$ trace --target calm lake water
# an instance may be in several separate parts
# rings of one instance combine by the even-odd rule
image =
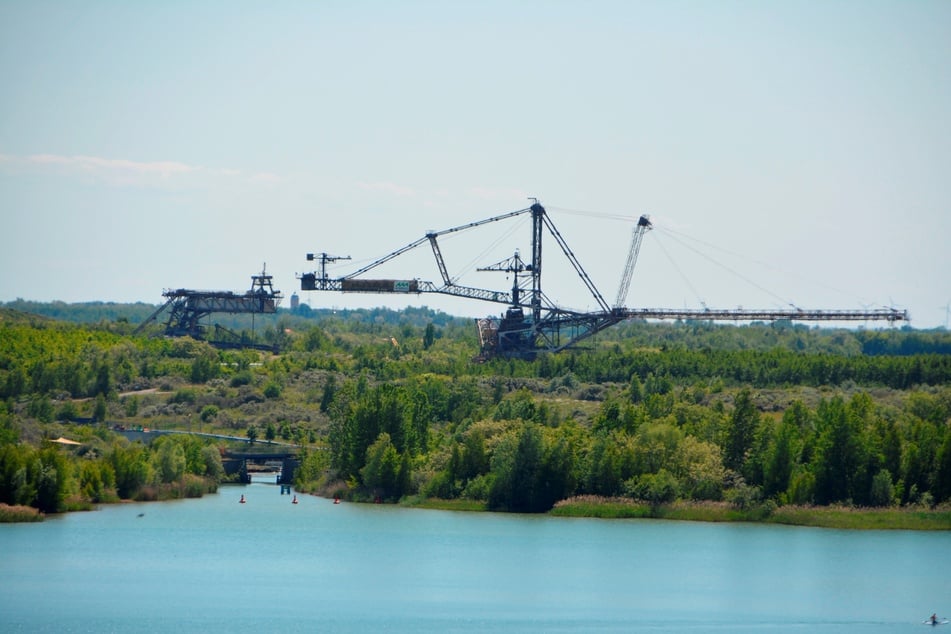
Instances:
[[[342,503],[303,495],[296,506],[272,484],[256,483],[246,486],[229,486],[200,500],[107,506],[96,512],[71,514],[39,524],[0,525],[0,632],[326,632],[509,631],[782,632],[923,631],[922,620],[932,613],[951,614],[951,532],[853,532],[807,528],[633,520],[566,519],[486,513],[461,513]]]

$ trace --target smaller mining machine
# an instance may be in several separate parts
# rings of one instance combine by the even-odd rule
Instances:
[[[281,292],[274,290],[272,276],[266,273],[266,264],[260,274],[251,276],[252,282],[251,288],[243,293],[228,291],[204,291],[184,289],[165,290],[163,294],[167,301],[137,327],[136,333],[140,332],[163,312],[168,310],[169,315],[165,329],[165,336],[177,337],[188,336],[198,339],[205,339],[206,329],[201,320],[213,313],[244,314],[274,314],[283,296]],[[259,347],[250,342],[242,342],[238,335],[216,324],[215,328],[217,340],[209,342],[222,347]]]

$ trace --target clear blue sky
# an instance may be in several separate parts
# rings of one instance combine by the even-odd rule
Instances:
[[[0,1],[0,266],[0,300],[159,302],[164,288],[245,290],[264,262],[287,297],[299,286],[294,274],[313,269],[304,253],[323,251],[355,258],[330,272],[336,276],[436,230],[526,207],[537,196],[610,304],[615,296],[635,218],[649,212],[657,227],[644,241],[628,301],[631,307],[856,308],[893,305],[910,310],[915,327],[944,326],[951,292],[951,13],[950,2],[600,2],[30,2]],[[531,248],[525,224],[471,232],[441,244],[451,273],[472,286],[506,289],[510,283],[497,274],[467,272]],[[379,296],[300,293],[312,307],[429,305],[459,315],[497,314],[502,306],[431,295],[387,300]],[[565,308],[595,308],[573,273],[562,273],[553,241],[546,242],[545,292]],[[440,280],[429,248],[380,270],[380,276]]]

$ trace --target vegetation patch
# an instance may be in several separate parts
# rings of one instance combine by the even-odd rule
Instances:
[[[402,499],[400,504],[407,507],[437,510],[461,511],[474,512],[487,510],[486,502],[478,500],[462,499],[421,498],[417,496],[413,496]]]
[[[653,518],[651,506],[625,498],[612,498],[590,495],[582,495],[563,500],[557,503],[550,512],[551,515],[562,517],[586,517],[612,519]]]
[[[829,507],[780,507],[768,520],[775,523],[842,529],[935,530],[951,530],[951,507],[944,505],[933,509],[923,509],[919,508],[901,509],[852,508],[839,506]]]
[[[281,353],[216,348],[204,341],[161,336],[160,325],[132,332],[146,305],[112,321],[68,323],[0,310],[0,503],[57,513],[123,500],[161,500],[200,496],[224,481],[240,481],[249,466],[224,458],[228,446],[289,445],[299,453],[293,483],[297,491],[356,501],[399,503],[416,507],[703,521],[751,521],[854,528],[950,528],[947,505],[951,502],[951,334],[945,331],[817,329],[782,323],[729,326],[697,322],[654,324],[631,321],[599,333],[585,349],[540,355],[534,360],[496,358],[473,362],[480,346],[472,322],[427,309],[346,311],[283,310],[254,322],[258,337]],[[57,304],[52,315],[92,314],[98,307]],[[41,311],[44,306],[20,303],[17,308]],[[250,323],[224,325],[239,332]]]
[[[0,523],[31,522],[39,522],[45,520],[45,515],[35,508],[23,505],[9,505],[4,503],[0,503]]]
[[[777,507],[767,504],[744,510],[723,502],[679,502],[655,506],[629,499],[592,496],[579,496],[558,502],[549,514],[560,517],[639,518],[712,522],[760,522],[826,528],[872,530],[951,530],[951,508],[947,505],[933,509],[857,508],[838,505],[828,507],[806,506],[793,506]]]

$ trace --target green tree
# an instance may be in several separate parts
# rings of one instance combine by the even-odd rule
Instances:
[[[797,462],[797,453],[795,445],[797,436],[796,428],[793,423],[784,419],[780,424],[771,444],[765,461],[763,477],[763,492],[766,497],[773,497],[785,492],[789,487],[791,477]]]
[[[634,404],[638,404],[643,400],[644,394],[644,389],[637,373],[633,373],[630,378],[628,389],[628,394],[630,402]]]
[[[895,497],[894,492],[894,488],[891,475],[886,468],[876,474],[872,480],[870,502],[872,506],[885,507],[891,506],[894,502]]]
[[[495,477],[488,501],[490,508],[518,512],[539,512],[546,510],[544,501],[539,494],[539,480],[538,476],[543,456],[542,435],[537,425],[530,423],[523,423],[518,432],[507,437],[496,450],[492,460],[492,471]]]
[[[656,473],[665,467],[669,467],[678,461],[681,457],[680,448],[684,438],[683,432],[675,426],[665,423],[650,423],[642,426],[634,437],[634,449],[635,471],[639,473]]]
[[[28,480],[26,465],[31,460],[34,452],[33,448],[27,445],[3,444],[0,448],[0,502],[13,505],[23,504],[28,506],[35,497],[35,486]]]
[[[97,422],[105,422],[107,417],[108,411],[106,400],[103,394],[99,393],[96,397],[95,405],[93,414],[94,418]]]
[[[201,450],[201,456],[203,468],[203,473],[199,474],[212,478],[219,483],[224,475],[224,469],[221,457],[221,453],[217,447],[209,445],[204,445]]]
[[[211,379],[218,376],[220,369],[217,357],[213,351],[207,351],[194,358],[191,365],[190,380],[194,383],[205,383]]]
[[[859,431],[853,427],[844,403],[839,396],[829,400],[820,402],[817,412],[817,442],[814,463],[816,503],[827,504],[834,502],[853,500],[857,492],[867,494],[856,490],[856,483],[861,477],[860,470],[866,463]]]
[[[547,438],[543,435],[543,457],[536,474],[536,489],[534,507],[542,510],[548,510],[558,501],[574,494],[577,486],[577,460],[575,452],[569,437],[563,434],[559,434],[553,437]]]
[[[80,491],[87,500],[94,503],[104,502],[114,497],[115,475],[108,463],[101,461],[84,460],[80,465]]]
[[[111,370],[107,362],[104,361],[100,363],[96,373],[96,378],[91,395],[97,395],[108,396],[113,389],[113,382]]]
[[[407,448],[415,454],[420,452],[425,453],[428,449],[430,437],[429,427],[433,417],[433,409],[425,392],[414,388],[408,398],[406,415],[407,421],[408,437],[406,443]]]
[[[76,419],[79,415],[78,410],[72,400],[66,400],[56,413],[56,420],[63,421],[68,421]]]
[[[150,480],[150,470],[145,449],[141,446],[115,443],[107,457],[115,474],[117,494],[123,499],[132,499],[138,492]]]
[[[328,413],[333,402],[336,392],[336,380],[334,375],[330,375],[325,382],[320,403],[320,412]]]
[[[330,466],[329,455],[327,451],[316,450],[318,451],[308,450],[304,448],[299,455],[299,464],[295,472],[295,487],[299,489],[304,489],[309,487],[313,484],[321,481]]]
[[[384,384],[371,389],[367,387],[361,396],[358,388],[356,398],[346,410],[341,413],[340,417],[332,421],[329,432],[329,438],[332,455],[332,466],[340,472],[343,477],[348,477],[358,474],[365,464],[368,448],[385,431],[399,454],[406,450],[406,420],[401,389],[394,385]]]
[[[423,340],[423,346],[424,350],[429,350],[435,342],[435,328],[432,322],[430,322],[425,329]]]
[[[736,395],[734,409],[727,428],[724,446],[724,464],[727,468],[741,473],[744,466],[755,436],[756,429],[759,424],[759,413],[756,408],[749,389],[744,389]]]
[[[944,440],[938,452],[937,459],[937,464],[935,474],[935,481],[932,492],[936,504],[951,499],[951,432],[946,431]]]
[[[403,452],[400,457],[400,462],[399,469],[397,474],[396,491],[394,495],[398,498],[408,494],[412,493],[412,461],[408,452]]]
[[[619,441],[619,434],[599,434],[592,441],[584,473],[584,491],[596,495],[612,496],[620,493],[622,484],[626,478],[623,468],[622,450]]]
[[[636,477],[625,483],[625,488],[630,496],[647,502],[654,507],[676,500],[679,494],[680,484],[677,478],[671,473],[662,467],[657,473],[647,473]]]
[[[71,476],[69,463],[56,447],[49,447],[40,451],[36,463],[36,499],[32,505],[42,512],[47,513],[54,513],[62,511],[67,488],[67,483]]]
[[[5,379],[2,390],[0,390],[0,396],[7,398],[10,397],[18,397],[24,394],[27,389],[27,376],[22,366],[16,366],[9,371]]]
[[[384,499],[394,499],[399,497],[400,467],[400,457],[388,434],[384,432],[367,448],[365,464],[360,472],[364,485],[377,493],[378,496]]]
[[[44,423],[49,423],[53,421],[53,416],[54,412],[52,404],[49,398],[45,393],[32,398],[28,406],[27,411],[28,415]]]
[[[485,438],[482,430],[472,430],[465,436],[459,472],[460,477],[465,480],[469,480],[477,476],[487,473],[489,469],[489,461],[485,446]]]
[[[328,337],[321,328],[314,326],[307,330],[304,336],[303,341],[304,349],[309,352],[314,352],[326,349],[330,347],[330,341]]]
[[[179,443],[170,438],[163,438],[154,442],[158,445],[152,456],[153,466],[160,482],[171,483],[180,480],[185,473],[186,463],[185,451]]]

